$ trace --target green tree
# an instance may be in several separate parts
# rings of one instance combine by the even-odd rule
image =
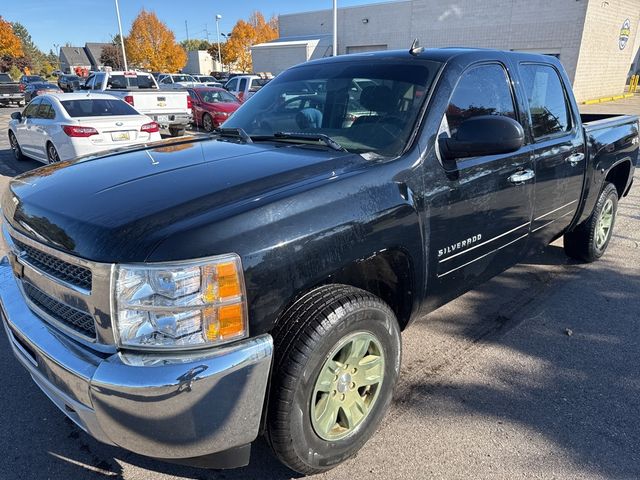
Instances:
[[[203,50],[207,50],[210,48],[211,44],[205,40],[201,39],[191,39],[180,42],[180,46],[187,52],[192,51]]]
[[[24,53],[24,55],[28,61],[30,68],[35,72],[40,72],[43,68],[46,61],[46,56],[34,43],[31,36],[25,26],[15,21],[12,26],[14,34],[20,39]]]

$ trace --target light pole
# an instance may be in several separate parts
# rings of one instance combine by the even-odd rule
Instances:
[[[228,42],[231,37],[231,33],[226,34],[224,33],[220,34],[225,38],[225,44]],[[231,66],[232,65],[228,64],[228,71],[230,74],[231,70]],[[222,66],[222,71],[224,71],[224,66]]]
[[[333,56],[337,56],[338,54],[337,37],[337,0],[333,0],[333,52]]]
[[[118,0],[115,0],[115,4],[118,24],[120,39],[121,46],[123,58],[124,68],[125,71],[128,71],[128,67],[127,62],[125,49],[123,33],[122,30],[120,14],[119,9]]]
[[[216,16],[217,42],[218,50],[218,62],[220,66],[221,70],[222,70],[221,50],[220,37],[219,21],[222,19],[222,15],[218,14]]]

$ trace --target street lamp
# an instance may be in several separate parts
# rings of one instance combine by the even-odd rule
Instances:
[[[115,0],[115,4],[118,24],[120,39],[121,46],[123,58],[124,68],[125,71],[128,71],[128,67],[127,63],[126,54],[122,29],[118,0]]]
[[[216,16],[217,42],[218,48],[218,62],[220,66],[221,70],[222,69],[222,65],[220,43],[220,36],[219,21],[222,19],[222,15],[218,14]]]

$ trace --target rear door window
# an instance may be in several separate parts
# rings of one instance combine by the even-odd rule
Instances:
[[[239,87],[239,91],[242,92],[244,92],[246,89],[247,84],[247,80],[246,78],[242,78],[240,81]]]
[[[470,68],[464,73],[455,88],[445,115],[450,135],[454,135],[461,123],[470,118],[485,115],[499,115],[515,119],[515,108],[510,84],[504,67],[498,64],[488,64]]]
[[[557,71],[551,65],[533,64],[523,64],[519,67],[530,111],[532,128],[534,138],[538,139],[550,136],[560,135],[571,130],[571,122],[570,111],[566,99],[566,95]]]
[[[44,98],[41,102],[37,111],[36,117],[42,119],[51,120],[55,118],[55,111],[50,101]]]

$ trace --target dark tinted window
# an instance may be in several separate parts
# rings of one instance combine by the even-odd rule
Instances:
[[[41,99],[37,99],[28,104],[23,113],[24,118],[34,118],[36,115],[38,107],[40,103]]]
[[[247,79],[245,78],[243,78],[240,80],[239,91],[244,92],[246,88],[247,83]]]
[[[60,103],[71,117],[90,117],[107,116],[130,115],[138,115],[137,111],[124,101],[117,99],[83,99],[79,100],[65,100]]]
[[[36,116],[37,118],[46,119],[55,119],[55,112],[49,100],[43,99],[38,109]]]
[[[124,75],[111,75],[109,78],[107,87],[114,89],[128,89],[130,88],[147,89],[157,88],[153,79],[151,75],[139,75],[134,77],[132,76],[125,77]]]
[[[533,133],[535,138],[558,134],[570,130],[571,126],[564,90],[557,72],[552,66],[530,64],[521,66],[521,74],[531,114]]]
[[[475,67],[465,72],[455,88],[446,113],[446,117],[450,134],[453,135],[464,120],[477,116],[486,115],[500,115],[515,118],[515,110],[511,90],[505,70],[502,66],[494,64]]]
[[[4,73],[0,73],[0,83],[6,83],[13,82],[13,81],[9,75]]]

